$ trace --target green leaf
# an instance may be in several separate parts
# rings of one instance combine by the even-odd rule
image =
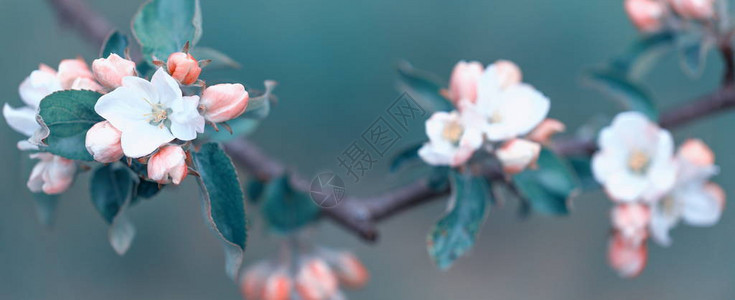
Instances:
[[[419,143],[421,144],[414,145],[406,148],[399,152],[393,159],[390,167],[390,171],[393,172],[397,171],[398,169],[406,163],[417,160],[420,158],[418,154],[418,150],[423,146],[423,143]]]
[[[107,58],[111,54],[116,54],[122,57],[125,57],[125,53],[128,46],[128,37],[118,31],[113,31],[106,39],[100,52],[100,57]]]
[[[136,187],[135,200],[142,198],[151,198],[155,195],[162,190],[162,186],[161,186],[156,182],[140,179]]]
[[[438,268],[445,270],[449,268],[455,260],[466,253],[475,243],[480,227],[484,221],[488,207],[485,202],[492,196],[484,179],[480,177],[473,177],[453,171],[449,174],[453,192],[448,205],[448,211],[433,228],[428,238],[428,251]]]
[[[47,136],[41,138],[46,146],[41,150],[73,160],[94,161],[92,155],[86,150],[85,145],[86,132],[95,124],[104,120],[94,111],[94,106],[101,95],[97,92],[76,90],[54,92],[46,97],[40,102],[39,116],[44,128],[48,129]]]
[[[703,72],[707,57],[714,44],[714,40],[701,32],[697,31],[690,31],[690,32],[679,34],[676,40],[676,44],[682,68],[687,75],[693,78],[698,78]]]
[[[241,67],[239,63],[227,55],[215,49],[206,47],[198,47],[191,49],[190,53],[198,60],[212,60],[206,67],[208,69],[225,69],[230,68],[237,69]]]
[[[245,250],[247,237],[246,220],[244,202],[244,195],[234,166],[230,158],[217,143],[208,143],[200,147],[200,151],[192,153],[193,160],[200,175],[198,181],[202,194],[202,206],[205,217],[208,223],[222,241],[225,247],[226,263],[227,274],[233,279],[237,278],[238,271],[242,263],[243,254]]]
[[[254,204],[258,202],[263,194],[263,193],[265,189],[265,183],[257,179],[253,179],[248,181],[246,188],[247,195],[248,197],[247,198],[250,202]]]
[[[594,177],[591,167],[591,157],[572,156],[574,157],[568,157],[568,160],[571,166],[580,182],[580,187],[583,189],[588,189],[599,188],[599,184]]]
[[[618,70],[623,74],[627,74],[629,78],[640,78],[648,72],[657,61],[672,49],[676,38],[676,34],[670,31],[665,31],[645,36],[633,43],[626,52],[615,59],[611,64],[612,67]]]
[[[410,64],[406,62],[401,62],[398,67],[399,79],[399,88],[410,93],[413,97],[422,107],[428,111],[450,111],[454,109],[453,104],[440,93],[444,86],[426,72],[416,69]]]
[[[513,181],[520,195],[528,201],[534,211],[551,215],[565,215],[569,213],[569,209],[570,199],[578,193],[579,189],[579,182],[569,164],[550,150],[543,148],[538,159],[536,169],[528,169],[520,173],[513,176]]]
[[[261,93],[254,91],[249,91],[250,97],[246,110],[242,116],[242,118],[259,119],[263,119],[269,114],[270,110],[271,102],[275,102],[277,100],[275,96],[272,92],[278,84],[275,81],[269,80],[264,81],[265,91]]]
[[[277,233],[286,234],[295,231],[312,222],[318,218],[320,210],[318,206],[312,201],[309,195],[303,192],[293,189],[288,176],[284,175],[269,182],[264,191],[264,201],[261,208],[266,221],[270,229]]]
[[[135,235],[135,229],[125,215],[125,210],[130,204],[133,198],[132,194],[135,183],[135,179],[129,170],[116,164],[110,164],[101,167],[94,171],[90,184],[90,195],[94,206],[106,222],[110,224],[109,237],[110,242],[117,253],[121,255],[125,253],[129,248]]]
[[[623,76],[615,72],[607,71],[593,71],[588,74],[587,79],[588,84],[598,89],[620,103],[626,109],[640,112],[648,116],[651,120],[656,121],[658,118],[658,112],[652,99],[646,91],[642,87],[637,84],[632,82]]]
[[[152,62],[154,57],[164,60],[172,53],[180,51],[188,41],[192,47],[196,45],[202,35],[202,24],[199,0],[150,0],[142,5],[133,18],[132,29],[135,37],[141,46],[145,60]]]

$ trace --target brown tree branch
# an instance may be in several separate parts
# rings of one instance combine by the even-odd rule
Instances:
[[[378,234],[376,226],[377,222],[422,204],[449,194],[449,187],[438,190],[431,187],[426,180],[419,180],[373,197],[361,198],[350,196],[346,197],[341,204],[334,208],[322,210],[323,214],[367,241],[376,241]],[[725,64],[724,83],[722,88],[714,92],[664,112],[660,115],[660,125],[665,128],[674,128],[723,111],[735,107],[735,88],[731,87],[735,76],[735,64],[732,47],[728,41],[721,43],[719,49]],[[95,45],[101,45],[112,27],[106,20],[93,11],[81,0],[48,0],[58,12],[61,19],[68,23]],[[285,174],[288,170],[278,161],[265,154],[258,146],[247,140],[242,139],[226,143],[225,148],[235,162],[257,178],[266,181]],[[585,140],[577,138],[559,139],[551,146],[557,154],[568,156],[577,155],[589,155],[596,150],[595,140]],[[308,191],[309,184],[300,175],[291,173],[292,184],[299,190]],[[497,178],[503,176],[499,170],[489,169],[484,175]]]

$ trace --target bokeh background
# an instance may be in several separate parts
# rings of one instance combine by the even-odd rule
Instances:
[[[488,63],[501,58],[514,60],[522,67],[525,79],[552,99],[551,116],[562,120],[573,130],[597,115],[613,115],[618,108],[600,94],[580,84],[580,73],[623,51],[637,35],[623,13],[622,0],[493,0],[489,1],[381,0],[365,1],[203,0],[204,33],[201,44],[225,51],[244,66],[238,70],[205,72],[209,82],[243,82],[256,87],[265,79],[278,79],[280,103],[252,138],[271,154],[309,176],[325,169],[339,170],[334,159],[401,94],[395,87],[395,66],[402,58],[447,80],[453,65],[460,59],[475,59]],[[735,211],[728,208],[718,226],[704,229],[681,226],[673,232],[674,244],[669,249],[651,245],[649,266],[637,280],[621,280],[605,264],[610,202],[600,192],[587,192],[575,201],[573,214],[564,218],[536,216],[526,220],[518,220],[516,202],[491,212],[474,250],[447,272],[438,272],[427,256],[424,237],[445,208],[445,201],[436,201],[381,223],[381,238],[377,244],[367,245],[329,222],[319,225],[316,237],[321,244],[354,250],[365,262],[374,276],[366,289],[346,294],[355,299],[735,299]],[[224,274],[222,247],[202,221],[196,187],[192,180],[134,208],[130,213],[139,233],[128,254],[118,257],[107,243],[107,227],[91,205],[88,195],[88,174],[81,176],[71,191],[63,196],[54,228],[47,229],[37,223],[33,203],[25,184],[31,164],[14,146],[21,137],[6,126],[0,126],[2,169],[0,181],[0,299],[239,299],[238,289]],[[75,33],[61,28],[49,6],[42,0],[0,0],[0,88],[3,102],[20,105],[16,87],[41,62],[54,66],[62,59],[80,55],[90,60],[98,53]],[[719,56],[712,54],[702,77],[693,81],[681,72],[675,55],[668,55],[645,80],[663,109],[716,88],[721,70]],[[730,180],[735,168],[732,114],[722,114],[675,131],[677,142],[693,136],[703,139],[716,151],[722,172],[716,179],[731,194],[735,194],[735,184]],[[410,180],[417,172],[387,173],[388,158],[380,160],[359,183],[347,185],[349,194],[374,194]],[[127,33],[130,19],[142,1],[94,0],[89,3]],[[248,264],[275,253],[279,240],[266,235],[257,217],[252,220],[246,260]],[[423,140],[423,126],[419,120],[395,149]],[[251,207],[250,216],[258,215]]]

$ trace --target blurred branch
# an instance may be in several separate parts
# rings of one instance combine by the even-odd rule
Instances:
[[[98,48],[103,44],[109,33],[113,30],[113,26],[103,17],[94,11],[82,0],[48,0],[49,4],[53,7],[56,12],[58,20],[64,25],[68,26],[79,32],[81,36]]]
[[[450,193],[449,187],[437,190],[429,186],[427,180],[418,180],[404,186],[390,190],[376,196],[361,198],[350,196],[346,197],[341,204],[334,208],[322,209],[323,215],[331,219],[367,241],[376,241],[378,234],[376,223],[382,220],[435,199],[440,199]],[[724,86],[713,93],[698,98],[662,113],[660,119],[661,126],[670,129],[723,111],[735,107],[735,88],[731,85],[735,80],[735,64],[732,47],[727,43],[722,43],[720,50],[725,62]],[[48,0],[58,13],[59,18],[76,30],[97,47],[101,45],[112,27],[107,21],[87,6],[83,0]],[[265,181],[278,177],[288,171],[280,162],[267,155],[255,144],[245,139],[228,142],[224,147],[235,162],[259,179]],[[551,147],[555,152],[563,156],[580,155],[590,155],[597,150],[595,140],[574,138],[557,139]],[[291,174],[292,185],[296,188],[308,193],[309,184],[298,174]],[[484,176],[497,179],[505,176],[496,169],[480,170]]]

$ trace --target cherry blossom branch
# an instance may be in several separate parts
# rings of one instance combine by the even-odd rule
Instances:
[[[324,215],[367,241],[374,241],[378,238],[377,222],[436,199],[442,199],[450,193],[449,188],[436,189],[431,187],[425,178],[374,196],[363,198],[347,196],[340,205],[334,208],[322,209]],[[671,129],[691,122],[735,107],[735,60],[729,37],[720,43],[719,50],[725,65],[723,87],[712,93],[698,98],[664,112],[660,115],[660,123],[662,127]],[[59,18],[76,30],[92,43],[97,46],[101,45],[112,27],[105,19],[89,8],[83,0],[48,0],[58,13]],[[260,180],[267,181],[287,173],[288,169],[278,161],[267,155],[255,144],[245,139],[241,139],[226,143],[225,148],[236,163]],[[573,137],[565,139],[557,139],[551,146],[556,153],[564,156],[581,155],[585,156],[590,155],[596,150],[595,140]],[[307,192],[309,185],[299,174],[290,173],[292,184],[299,190]],[[484,175],[491,178],[502,178],[502,173],[495,169],[482,170]]]

